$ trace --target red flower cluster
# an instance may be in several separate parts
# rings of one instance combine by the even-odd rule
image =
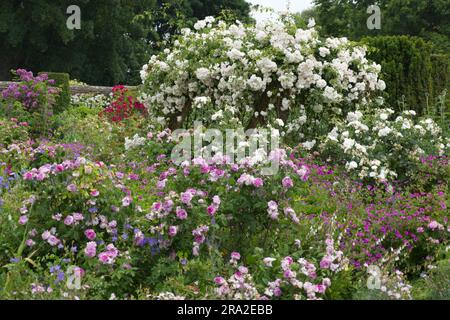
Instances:
[[[129,93],[128,89],[121,85],[116,85],[112,90],[114,98],[112,103],[102,111],[99,115],[101,117],[106,116],[110,120],[117,123],[134,116],[138,114],[141,116],[146,114],[146,109],[144,105],[131,95]]]

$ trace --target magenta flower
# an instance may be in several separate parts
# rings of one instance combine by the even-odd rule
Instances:
[[[156,188],[159,189],[164,189],[167,181],[167,179],[163,179],[165,180],[159,180],[156,185]]]
[[[100,262],[104,264],[112,264],[114,260],[113,259],[109,254],[108,252],[101,252],[98,257]]]
[[[24,175],[24,180],[32,180],[34,177],[34,173],[30,171],[31,172],[26,172]]]
[[[253,181],[253,187],[254,185],[257,189],[258,188],[263,186],[263,180],[260,178],[255,178]]]
[[[244,266],[240,266],[238,269],[241,274],[247,274],[248,272],[248,268]]]
[[[239,252],[232,252],[231,255],[231,259],[234,260],[240,260],[241,256]]]
[[[158,212],[162,209],[162,205],[161,202],[155,202],[154,204],[153,202],[152,209],[154,211]]]
[[[113,244],[109,244],[107,247],[107,251],[103,252],[98,255],[99,261],[104,264],[113,264],[119,252],[117,248],[115,248]]]
[[[324,285],[320,284],[318,284],[317,286],[316,284],[315,291],[321,294],[324,294],[326,289],[326,287]]]
[[[288,269],[286,270],[285,270],[283,274],[285,278],[289,279],[291,278],[295,278],[296,276],[295,272],[291,271],[293,270]]]
[[[85,237],[86,235],[87,239],[91,241],[95,239],[96,237],[96,232],[92,229],[87,229],[85,232]]]
[[[221,285],[225,283],[226,282],[224,278],[219,276],[220,277],[216,277],[215,276],[214,281],[217,285]]]
[[[216,214],[217,209],[216,207],[211,205],[210,207],[209,205],[207,209],[208,215],[213,216],[214,216],[215,212]]]

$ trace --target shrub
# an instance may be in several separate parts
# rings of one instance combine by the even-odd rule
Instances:
[[[110,105],[112,101],[110,96],[108,96],[101,94],[97,95],[91,94],[78,94],[76,95],[72,95],[71,98],[71,105],[77,107],[82,107],[82,106],[95,109],[98,108],[104,108]]]
[[[317,136],[328,131],[332,118],[344,115],[356,105],[365,105],[377,91],[384,89],[385,83],[378,79],[379,66],[367,60],[365,50],[352,44],[345,38],[320,39],[311,21],[308,29],[299,29],[290,18],[273,22],[260,23],[255,26],[244,26],[239,22],[229,25],[222,21],[217,23],[210,17],[195,24],[195,30],[185,29],[172,48],[152,57],[141,73],[144,84],[144,97],[152,117],[171,128],[193,127],[193,122],[200,119],[208,126],[242,126],[252,128],[267,124],[280,129],[295,140]]]
[[[146,114],[146,110],[145,106],[129,93],[128,89],[121,85],[113,87],[112,94],[113,95],[111,104],[98,114],[102,117],[105,116],[109,120],[113,122],[119,123],[126,119],[131,118],[135,118]]]
[[[141,131],[125,157],[116,157],[110,166],[81,157],[74,159],[68,154],[62,159],[54,146],[40,145],[32,148],[17,146],[13,154],[6,152],[0,154],[2,161],[9,162],[10,156],[22,161],[10,167],[9,172],[21,172],[18,179],[9,181],[8,192],[2,193],[2,208],[11,218],[0,216],[2,261],[15,260],[8,265],[9,278],[22,281],[29,286],[65,290],[55,280],[66,277],[69,264],[84,269],[83,283],[90,286],[79,291],[85,297],[109,298],[113,294],[121,298],[142,294],[140,290],[151,290],[145,295],[155,298],[167,296],[164,292],[171,291],[189,298],[208,297],[280,299],[351,298],[359,280],[365,278],[365,265],[383,266],[385,298],[409,298],[410,288],[394,269],[405,270],[405,275],[416,277],[433,258],[438,248],[446,245],[446,185],[437,185],[428,193],[411,193],[393,188],[367,187],[349,179],[334,167],[315,164],[312,158],[299,158],[294,151],[276,150],[271,156],[280,159],[280,171],[274,176],[262,176],[260,170],[265,165],[249,158],[238,164],[233,164],[218,156],[209,164],[199,157],[190,164],[175,166],[165,154],[175,142],[167,130],[140,139]],[[25,257],[37,265],[32,268],[38,273],[19,276]],[[244,280],[245,286],[233,287],[234,282]],[[39,150],[54,150],[42,156]],[[40,261],[32,259],[36,251]]]
[[[359,111],[349,113],[345,122],[338,124],[328,135],[320,147],[329,157],[338,162],[342,161],[349,172],[354,172],[359,179],[367,179],[381,182],[392,181],[397,179],[404,182],[410,179],[417,172],[423,157],[432,156],[442,156],[448,152],[449,142],[442,138],[440,127],[431,119],[422,119],[415,121],[415,111],[405,111],[399,116],[395,117],[393,109],[376,109],[363,113]]]
[[[18,69],[15,73],[19,78],[19,82],[10,84],[2,93],[4,104],[2,112],[6,112],[6,115],[12,109],[19,109],[24,108],[30,117],[30,124],[35,134],[46,134],[49,130],[49,120],[53,113],[52,108],[59,91],[51,86],[55,82],[47,77],[46,73],[35,77],[32,72],[27,71],[23,69]]]
[[[15,142],[19,142],[28,140],[28,122],[19,122],[17,119],[13,118],[9,120],[0,118],[0,147],[6,147]]]
[[[362,38],[361,43],[369,46],[367,57],[381,64],[381,77],[386,83],[386,103],[396,111],[405,111],[405,106],[409,106],[420,115],[426,114],[426,106],[434,103],[443,90],[448,88],[449,80],[449,60],[447,55],[434,55],[434,50],[431,44],[418,37],[400,36],[378,36]]]
[[[70,104],[70,99],[71,95],[70,88],[70,76],[66,73],[61,73],[50,72],[46,73],[39,73],[42,74],[47,74],[49,79],[54,80],[54,85],[61,90],[53,107],[54,114],[57,114],[69,108]]]

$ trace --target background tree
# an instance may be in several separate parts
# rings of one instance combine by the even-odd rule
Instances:
[[[198,19],[208,15],[218,15],[222,9],[229,9],[242,19],[248,18],[250,6],[243,0],[220,0],[216,1],[202,0],[48,0],[1,0],[0,5],[0,53],[2,57],[0,64],[0,80],[9,80],[11,69],[22,67],[35,71],[69,72],[72,77],[91,84],[110,85],[120,83],[135,84],[139,82],[139,70],[153,51],[159,48],[158,43],[183,26],[188,26]],[[81,8],[82,30],[69,30],[66,26],[67,17],[66,8],[73,3]],[[144,12],[147,19],[138,19]]]
[[[446,0],[368,0],[314,0],[315,8],[315,17],[318,23],[322,28],[324,35],[345,36],[355,40],[365,36],[388,35],[405,35],[418,36],[433,42],[435,46],[441,51],[446,53],[450,52],[450,1]],[[365,24],[369,15],[366,11],[369,6],[376,4],[381,8],[381,30],[369,30]]]
[[[361,41],[369,46],[369,58],[382,64],[382,76],[387,85],[386,94],[387,101],[394,109],[412,108],[421,114],[428,113],[435,114],[434,108],[438,101],[444,101],[447,111],[439,110],[439,118],[445,112],[450,113],[450,100],[445,100],[448,95],[442,95],[449,89],[450,69],[450,1],[446,0],[330,0],[314,0],[315,8],[303,14],[314,16],[324,36],[344,36],[354,40]],[[368,17],[367,8],[375,3],[381,10],[381,30],[369,30],[366,24]]]

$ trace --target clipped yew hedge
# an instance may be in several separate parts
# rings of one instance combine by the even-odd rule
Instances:
[[[362,38],[361,42],[367,45],[369,49],[368,58],[382,65],[382,77],[386,83],[386,99],[390,106],[399,111],[404,108],[413,109],[420,114],[426,114],[428,106],[435,104],[439,95],[446,89],[448,90],[450,77],[449,58],[447,55],[439,54],[435,54],[432,44],[418,37],[402,36],[378,36]]]

